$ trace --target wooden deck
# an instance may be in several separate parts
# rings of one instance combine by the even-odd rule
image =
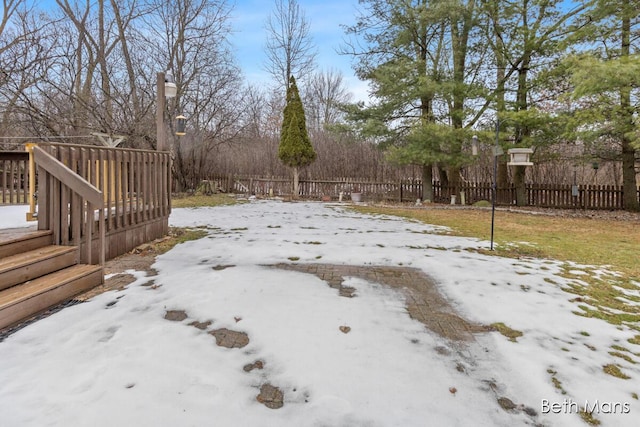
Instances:
[[[18,242],[23,242],[21,246],[25,250],[29,250],[44,246],[46,244],[51,244],[51,232],[47,231],[38,231],[35,225],[31,227],[8,229],[0,229],[0,259],[1,259],[14,254],[14,247],[20,243]]]
[[[123,149],[55,143],[27,144],[28,165],[20,164],[20,171],[28,170],[29,194],[37,194],[37,227],[0,229],[0,329],[21,321],[53,306],[69,300],[79,293],[101,284],[104,280],[102,267],[105,261],[127,252],[139,245],[168,234],[168,218],[171,211],[171,158],[169,152]],[[16,179],[12,171],[11,179],[3,181],[14,183]],[[31,204],[30,214],[36,213],[36,206]],[[27,179],[20,178],[21,184]]]
[[[30,227],[12,228],[4,229],[0,229],[0,244],[21,238],[22,237],[32,234],[37,231],[37,226],[35,223]]]

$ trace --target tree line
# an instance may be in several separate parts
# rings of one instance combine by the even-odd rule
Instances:
[[[497,145],[503,150],[519,147],[534,147],[534,161],[541,162],[559,155],[558,146],[574,146],[576,154],[572,160],[575,167],[605,159],[621,162],[625,208],[639,210],[636,179],[640,136],[638,125],[640,58],[638,49],[640,2],[636,0],[586,0],[573,2],[556,0],[443,0],[393,1],[367,0],[360,2],[363,9],[355,25],[346,28],[350,38],[342,50],[358,58],[357,71],[360,77],[372,83],[374,103],[349,106],[349,118],[358,135],[371,138],[386,146],[391,159],[402,164],[420,164],[423,168],[424,183],[432,183],[434,170],[440,182],[455,186],[465,175],[461,172],[473,162],[469,145],[475,134],[484,145]],[[506,184],[509,172],[515,186],[518,204],[525,204],[525,166],[516,166],[509,171],[505,154],[499,158],[498,185]],[[433,191],[427,184],[422,197],[431,200]]]
[[[318,178],[347,176],[391,179],[421,176],[426,183],[436,180],[453,188],[463,179],[491,180],[495,139],[504,151],[514,147],[534,147],[535,168],[508,167],[506,154],[498,156],[498,186],[512,182],[523,189],[525,180],[571,180],[577,174],[584,180],[600,179],[619,179],[625,190],[625,208],[639,209],[635,194],[638,157],[639,1],[481,0],[360,0],[356,24],[346,27],[341,53],[352,56],[359,77],[370,84],[371,100],[354,104],[341,72],[318,65],[309,22],[297,0],[273,0],[272,14],[265,18],[266,69],[273,77],[273,84],[266,88],[244,79],[229,41],[234,6],[228,0],[55,0],[44,7],[31,0],[4,0],[0,30],[0,144],[25,138],[96,144],[95,133],[126,136],[123,146],[155,149],[155,73],[170,69],[178,86],[178,95],[167,102],[167,117],[188,116],[187,136],[173,137],[173,122],[168,121],[178,191],[197,187],[200,180],[215,172],[278,175],[289,173],[277,156],[289,77],[298,81],[309,137],[317,155],[316,161],[299,172]],[[473,158],[470,145],[474,134],[479,138],[481,159]],[[433,196],[427,184],[422,198]]]

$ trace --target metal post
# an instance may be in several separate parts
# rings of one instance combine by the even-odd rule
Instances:
[[[166,136],[164,122],[165,98],[165,72],[157,72],[157,107],[156,122],[157,144],[157,151],[167,151]]]
[[[494,235],[495,213],[495,209],[497,193],[497,162],[499,142],[500,121],[496,119],[496,135],[494,151],[493,153],[494,159],[493,183],[492,188],[492,210],[491,233],[491,237],[490,250],[493,251],[494,249]]]

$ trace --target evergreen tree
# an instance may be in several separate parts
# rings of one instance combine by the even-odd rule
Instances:
[[[293,193],[295,198],[299,193],[299,168],[310,165],[316,158],[316,154],[311,143],[307,130],[304,109],[294,77],[292,75],[289,80],[289,85],[287,89],[286,101],[286,105],[283,112],[283,119],[280,143],[278,153],[280,160],[287,166],[293,168],[294,178],[294,184]]]
[[[374,100],[371,105],[353,105],[346,108],[347,118],[361,136],[372,137],[383,148],[389,148],[389,159],[402,164],[422,165],[423,187],[423,200],[434,200],[432,182],[433,166],[437,164],[443,186],[451,186],[455,195],[461,167],[470,160],[462,150],[464,140],[468,140],[466,129],[473,125],[473,115],[467,101],[478,95],[474,80],[479,61],[470,65],[469,50],[475,14],[475,0],[418,1],[414,2],[373,0],[362,0],[361,4],[367,11],[359,16],[355,25],[347,28],[347,33],[366,42],[364,46],[356,42],[343,51],[358,58],[356,69],[360,78],[369,81]]]
[[[580,102],[581,109],[575,112],[574,126],[581,142],[585,143],[585,150],[594,157],[613,158],[622,162],[623,186],[623,205],[626,210],[640,211],[640,203],[637,195],[636,160],[640,152],[640,133],[638,123],[638,115],[640,111],[638,74],[640,70],[640,56],[638,52],[637,42],[640,31],[640,11],[637,0],[607,1],[601,0],[597,2],[592,14],[593,24],[586,28],[586,41],[591,43],[591,49],[586,53],[568,58],[566,65],[571,70],[574,87],[574,98]]]
[[[512,144],[508,147],[532,147],[541,148],[558,140],[559,133],[554,134],[554,128],[558,127],[558,111],[544,112],[539,108],[539,101],[543,100],[551,93],[558,94],[553,86],[554,82],[544,75],[563,51],[572,45],[572,39],[584,19],[589,2],[569,4],[560,0],[518,0],[510,2],[481,1],[487,32],[486,39],[490,46],[497,66],[496,75],[495,106],[501,134],[508,134],[509,128],[513,128]],[[525,182],[525,166],[513,166],[513,180],[516,190],[516,205],[521,206],[528,203]],[[507,186],[506,157],[502,156],[498,177],[498,186]],[[506,96],[508,92],[514,93],[515,98]]]
[[[460,188],[461,169],[472,161],[466,148],[472,134],[476,133],[485,141],[494,141],[495,123],[499,119],[501,137],[513,131],[512,147],[543,147],[557,141],[559,132],[554,133],[555,113],[547,114],[537,106],[545,97],[541,73],[553,67],[578,27],[589,2],[565,9],[561,0],[517,0],[506,2],[491,0],[422,0],[409,2],[400,0],[361,0],[367,10],[347,32],[359,39],[344,51],[357,57],[356,69],[360,78],[370,82],[372,104],[347,107],[347,117],[361,136],[371,137],[382,146],[391,146],[389,158],[399,163],[423,165],[423,199],[434,199],[431,184],[433,166],[438,165],[439,180],[443,188],[450,188],[452,196]],[[513,176],[517,189],[517,204],[526,204],[525,167],[515,167]],[[501,171],[503,186],[508,181],[505,161]]]

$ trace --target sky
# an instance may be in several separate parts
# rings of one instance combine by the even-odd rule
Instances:
[[[3,427],[91,425],[182,426],[422,427],[427,426],[585,426],[574,409],[589,404],[604,427],[635,427],[640,416],[640,363],[640,346],[628,342],[638,331],[574,314],[580,304],[566,286],[580,282],[571,276],[612,274],[603,269],[542,259],[516,259],[485,255],[476,250],[490,246],[487,241],[447,235],[447,229],[397,217],[357,214],[340,204],[290,203],[274,200],[211,208],[173,208],[169,222],[173,226],[207,229],[207,237],[178,245],[155,260],[156,277],[147,277],[145,271],[127,271],[137,279],[124,290],[107,292],[26,326],[0,342],[0,414]],[[315,275],[269,267],[279,263],[411,267],[429,275],[439,291],[463,318],[482,324],[501,322],[523,333],[514,343],[497,332],[477,333],[473,342],[452,342],[432,332],[407,314],[405,292],[356,277],[346,277],[345,284],[356,289],[354,298],[345,298]],[[223,328],[245,332],[250,340],[244,348],[219,347],[209,332]],[[269,410],[256,399],[262,385],[269,383],[284,392],[284,407]],[[0,228],[24,224],[24,207],[0,207]],[[632,379],[624,380],[605,374],[603,365],[616,363]],[[183,310],[188,318],[177,322],[164,319],[170,310]],[[613,346],[628,348],[629,361],[612,356]],[[496,401],[506,397],[517,406],[506,412]],[[262,360],[264,368],[245,373],[243,366]],[[189,325],[195,321],[211,323],[204,331]],[[627,295],[640,296],[640,283],[636,282]],[[560,412],[550,412],[550,404],[559,405]]]
[[[310,32],[318,51],[317,64],[320,70],[337,69],[343,73],[345,83],[349,91],[353,93],[355,101],[368,99],[367,92],[367,84],[357,78],[351,66],[352,58],[338,53],[339,49],[345,39],[345,33],[341,25],[349,25],[354,24],[357,10],[357,0],[298,0],[301,9],[310,25]],[[265,0],[236,0],[231,16],[230,24],[233,32],[230,38],[231,43],[235,46],[238,60],[249,83],[257,83],[268,82],[272,79],[269,74],[264,71],[266,58],[264,51],[266,32],[266,22],[275,7],[273,1]]]
[[[352,58],[337,53],[345,35],[341,25],[354,24],[358,0],[297,0],[310,26],[310,33],[318,52],[316,65],[322,70],[337,69],[343,73],[345,83],[349,91],[353,93],[355,101],[368,99],[367,84],[357,78],[351,67]],[[248,83],[264,85],[271,83],[271,76],[264,71],[265,56],[264,51],[266,32],[266,22],[274,7],[274,0],[227,0],[232,9],[229,23],[232,33],[229,38]],[[53,0],[39,0],[38,5],[55,7]]]

